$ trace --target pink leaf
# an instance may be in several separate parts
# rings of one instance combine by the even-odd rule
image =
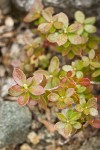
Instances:
[[[13,77],[15,81],[18,85],[22,86],[24,82],[25,84],[26,81],[26,77],[22,70],[21,70],[18,68],[14,68],[13,75]]]
[[[29,93],[26,93],[22,95],[17,99],[19,100],[17,100],[19,105],[22,106],[26,106],[24,105],[28,104],[29,100]]]
[[[43,74],[37,73],[35,73],[33,77],[33,84],[35,85],[39,85],[43,80]]]
[[[92,126],[96,128],[100,128],[100,120],[94,120],[91,124]]]
[[[22,94],[24,92],[22,88],[18,85],[15,85],[11,87],[8,91],[8,93],[12,96],[18,96]]]
[[[30,87],[30,89],[29,89],[32,94],[35,95],[42,95],[45,91],[43,87],[39,85],[34,86]]]

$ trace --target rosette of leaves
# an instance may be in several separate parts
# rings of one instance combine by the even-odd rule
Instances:
[[[51,92],[48,96],[48,100],[52,102],[55,102],[57,106],[58,109],[62,109],[67,107],[72,106],[72,105],[74,102],[74,97],[71,96],[73,96],[75,92],[74,88],[68,88],[67,90],[65,89],[61,89],[61,88],[56,91],[58,92]]]
[[[80,129],[82,126],[81,122],[80,124],[81,113],[77,112],[74,110],[67,110],[67,112],[65,113],[58,113],[57,116],[60,121],[55,124],[55,128],[59,131],[57,132],[63,133],[67,138],[69,136],[78,129]]]
[[[90,76],[90,71],[92,71],[91,79],[92,77],[95,81],[95,78],[98,78],[99,80],[100,74],[100,62],[98,58],[99,56],[99,55],[98,53],[96,57],[96,52],[92,49],[89,53],[89,55],[87,56],[82,56],[82,60],[77,60],[74,62],[72,62],[72,65],[74,69],[72,70],[78,70],[78,71],[82,70],[80,71],[84,73],[88,76]]]
[[[75,107],[78,112],[81,112],[85,114],[86,115],[97,116],[98,114],[97,107],[97,103],[96,98],[93,97],[91,98],[90,99],[86,101],[85,98],[81,98],[80,100],[80,104],[77,104]]]
[[[76,11],[75,14],[75,18],[76,22],[78,22],[82,24],[82,26],[80,30],[79,29],[78,34],[81,34],[85,36],[88,36],[88,34],[95,33],[96,31],[96,27],[94,25],[95,21],[96,23],[96,18],[94,17],[90,17],[86,18],[84,13],[81,11]]]
[[[42,83],[43,79],[43,75],[39,74],[35,74],[34,76],[27,79],[26,78],[25,74],[20,69],[16,68],[15,68],[13,72],[13,77],[15,81],[17,84],[11,87],[8,92],[9,92],[9,94],[13,96],[17,96],[18,98],[18,100],[17,100],[19,104],[19,105],[23,106],[29,103],[30,99],[36,100],[41,98],[38,96],[40,96],[45,93],[45,92],[44,88],[40,85]]]

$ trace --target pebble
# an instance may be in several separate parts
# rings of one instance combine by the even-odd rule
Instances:
[[[32,148],[26,143],[24,144],[20,147],[20,150],[32,150]]]
[[[33,131],[29,133],[27,137],[32,144],[34,145],[38,144],[40,140],[40,136],[39,136]]]
[[[13,27],[14,26],[14,22],[13,18],[8,16],[5,20],[5,25],[8,27]]]

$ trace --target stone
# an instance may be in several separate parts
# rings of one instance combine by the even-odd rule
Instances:
[[[6,17],[5,21],[5,25],[8,27],[13,27],[14,25],[14,21],[12,17],[8,16],[9,17]]]
[[[30,110],[26,106],[22,108],[15,102],[2,101],[4,102],[0,102],[0,148],[1,148],[5,147],[9,145],[22,143],[26,140],[28,132],[29,132],[29,129],[31,125],[31,121],[32,117]]]
[[[38,135],[33,131],[29,133],[27,137],[30,142],[34,145],[38,144],[40,140],[40,136]]]
[[[85,141],[81,147],[81,148],[78,149],[81,150],[100,150],[100,137],[95,136],[97,137],[92,137],[87,141]]]
[[[0,0],[0,10],[1,8],[4,14],[5,12],[5,14],[9,12],[10,10],[10,4],[11,0]]]
[[[24,144],[20,147],[20,150],[32,150],[32,148],[26,143]]]

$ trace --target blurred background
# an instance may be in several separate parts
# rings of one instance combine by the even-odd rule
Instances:
[[[72,137],[66,139],[57,133],[54,133],[46,128],[47,124],[40,121],[42,119],[47,119],[48,121],[55,122],[56,118],[55,117],[55,113],[57,112],[56,108],[48,109],[45,114],[44,111],[36,107],[35,107],[33,112],[28,107],[20,108],[16,102],[14,98],[10,97],[8,94],[8,88],[15,83],[12,78],[12,66],[18,65],[18,60],[22,50],[25,45],[26,45],[25,36],[28,36],[29,40],[33,38],[33,34],[31,29],[29,25],[23,22],[23,18],[27,13],[36,0],[0,0],[0,150],[58,150],[100,150],[100,132],[98,129],[94,129],[88,126],[85,130],[79,132]],[[97,35],[100,35],[100,0],[43,0],[43,4],[46,6],[53,6],[56,12],[63,12],[67,14],[72,22],[73,20],[74,12],[77,10],[81,10],[85,13],[87,17],[92,16],[96,16],[96,26],[98,29]]]

